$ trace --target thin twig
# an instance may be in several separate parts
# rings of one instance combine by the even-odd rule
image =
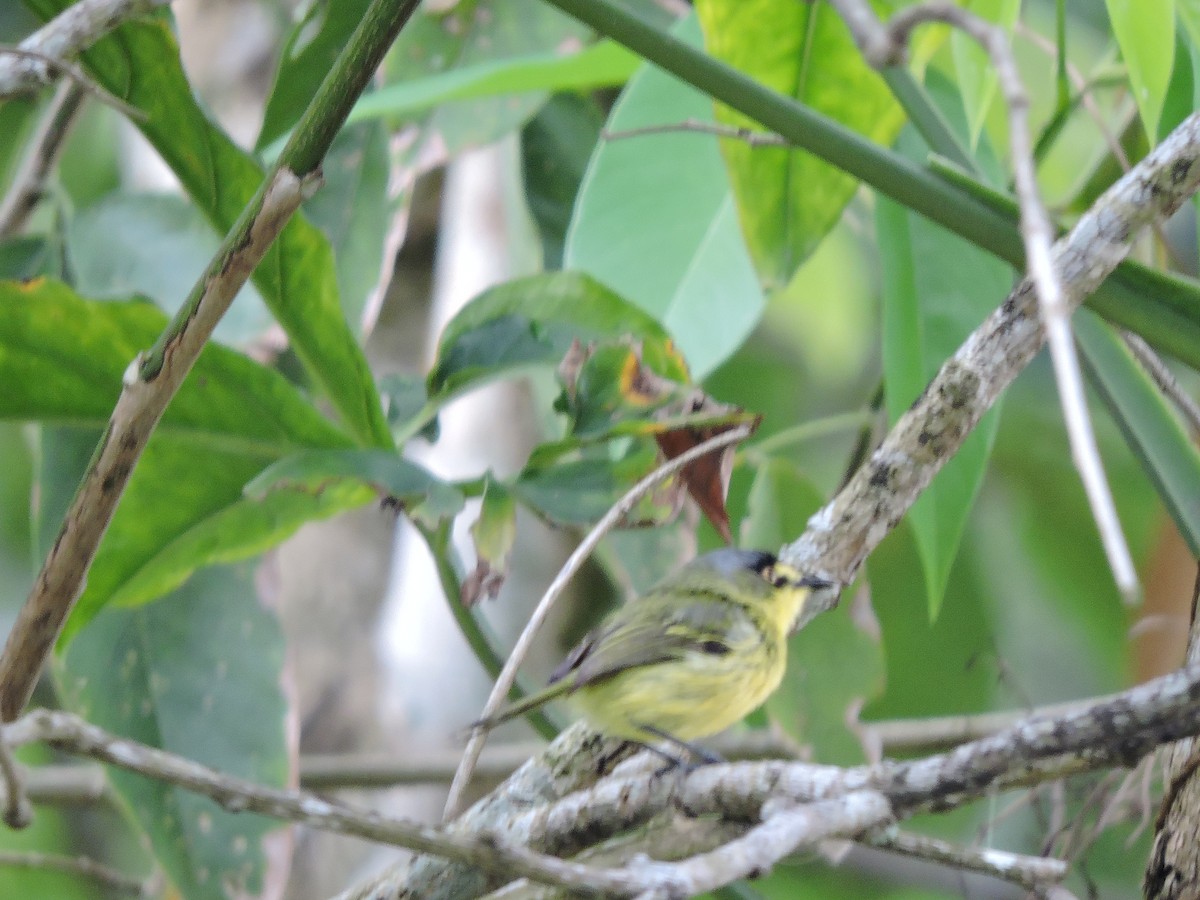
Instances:
[[[991,60],[1009,109],[1009,131],[1015,190],[1020,208],[1020,230],[1025,250],[1027,268],[1035,287],[1043,329],[1054,369],[1074,462],[1080,475],[1117,586],[1128,603],[1136,601],[1140,592],[1135,567],[1122,531],[1100,458],[1085,398],[1083,381],[1070,324],[1070,309],[1053,256],[1054,231],[1038,190],[1028,118],[1029,102],[1005,30],[970,12],[946,2],[931,2],[901,9],[885,24],[879,21],[864,0],[831,0],[851,28],[868,62],[877,67],[891,65],[901,58],[913,29],[924,23],[943,22],[961,30],[978,42]]]
[[[1139,336],[1131,332],[1123,332],[1122,336],[1129,350],[1161,391],[1175,406],[1185,422],[1189,434],[1194,438],[1200,435],[1200,404],[1180,386],[1174,375],[1160,356]]]
[[[538,854],[521,847],[502,845],[498,837],[449,834],[438,828],[329,800],[311,793],[270,788],[215,771],[193,760],[108,733],[76,716],[59,711],[37,710],[0,729],[0,735],[18,745],[40,740],[61,751],[91,758],[206,796],[231,813],[251,812],[305,824],[330,832],[349,835],[447,857],[511,877],[521,875],[543,882],[578,888],[590,887],[594,876],[601,887],[628,892],[629,876],[615,875],[606,880],[604,872],[595,877],[591,868]]]
[[[12,750],[0,734],[0,779],[4,787],[4,807],[3,820],[12,829],[22,829],[31,824],[33,816],[30,802],[27,796],[23,773],[13,754]]]
[[[94,96],[101,102],[115,109],[133,121],[140,122],[146,120],[146,114],[141,110],[132,106],[107,90],[90,78],[76,65],[53,57],[44,52],[19,46],[0,45],[0,61],[5,55],[39,61],[49,72],[60,72],[68,76],[78,88]],[[0,94],[0,100],[5,95]]]
[[[1037,778],[1057,778],[1067,760],[1082,770],[1133,762],[1156,746],[1200,731],[1200,663],[1061,716],[1034,716],[998,734],[939,756],[908,762],[889,762],[853,769],[778,761],[707,766],[672,781],[647,772],[609,779],[547,807],[531,806],[526,791],[518,814],[505,825],[496,820],[486,835],[452,832],[358,809],[304,792],[270,788],[225,775],[183,757],[115,736],[71,714],[39,710],[0,730],[0,736],[14,747],[40,740],[65,753],[84,756],[202,794],[232,812],[254,812],[442,856],[491,872],[494,886],[519,875],[577,890],[599,890],[625,895],[682,884],[710,887],[722,882],[715,875],[753,871],[800,844],[834,834],[849,836],[892,817],[905,818],[923,810],[952,808],[996,790]],[[715,813],[743,821],[763,820],[755,834],[678,864],[637,862],[621,868],[596,868],[545,856],[529,847],[551,847],[564,854],[624,830],[673,804],[693,816]]]
[[[757,131],[753,129],[697,120],[688,118],[679,122],[645,126],[615,131],[604,130],[601,135],[603,140],[616,141],[642,136],[681,133],[698,133],[741,141],[752,147],[785,147],[792,146],[790,142],[782,136],[772,132]]]
[[[1082,708],[1103,698],[1093,698],[1087,701],[1075,701],[1044,706],[1029,710],[1016,710],[992,712],[978,714],[859,722],[857,728],[869,743],[892,754],[944,748],[989,736],[1031,715],[1056,715]]]
[[[17,49],[20,53],[0,54],[0,99],[35,90],[49,84],[56,71],[67,71],[65,60],[71,59],[127,20],[148,14],[157,8],[168,5],[171,0],[79,0],[20,43]]]
[[[860,843],[912,857],[935,862],[965,871],[978,872],[1012,883],[1031,891],[1063,880],[1069,871],[1067,863],[1059,859],[1033,856],[986,848],[968,848],[926,836],[890,829],[872,832],[860,839]]]
[[[139,879],[121,872],[87,857],[76,857],[27,851],[0,851],[0,867],[54,870],[88,878],[111,890],[143,897],[151,897],[158,892],[158,877],[152,876],[147,879]]]
[[[627,515],[636,503],[663,480],[689,463],[723,447],[730,446],[750,436],[753,428],[743,425],[722,433],[667,461],[641,480],[613,505],[588,533],[564,564],[532,613],[497,679],[479,718],[486,719],[495,713],[506,699],[515,681],[517,671],[558,597],[604,536]],[[458,813],[462,798],[486,739],[486,730],[478,727],[473,730],[463,754],[463,759],[451,785],[445,807],[444,820],[448,821]]]
[[[30,214],[44,195],[46,181],[56,164],[70,129],[80,108],[83,93],[76,83],[68,81],[61,84],[42,118],[37,131],[30,143],[20,167],[13,177],[9,191],[0,203],[0,240],[11,237],[20,231]]]

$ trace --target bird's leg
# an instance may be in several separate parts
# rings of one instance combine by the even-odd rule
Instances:
[[[638,729],[684,750],[696,761],[685,766],[687,772],[702,765],[726,762],[721,756],[707,749],[680,739],[657,727],[636,722]],[[668,760],[674,766],[685,765],[682,760],[650,744],[645,744],[649,749]]]

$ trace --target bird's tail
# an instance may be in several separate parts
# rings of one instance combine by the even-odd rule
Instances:
[[[569,681],[565,680],[554,683],[542,690],[529,695],[500,710],[492,716],[472,722],[470,728],[479,728],[490,730],[508,721],[521,716],[566,693],[571,686]]]

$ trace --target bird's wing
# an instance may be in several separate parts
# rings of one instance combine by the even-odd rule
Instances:
[[[739,644],[756,639],[757,631],[741,607],[727,601],[696,598],[680,604],[678,598],[663,599],[647,597],[634,603],[658,605],[662,613],[642,608],[635,616],[619,616],[587,635],[567,656],[551,676],[551,683],[571,678],[571,690],[612,676],[628,669],[679,659],[691,651],[724,656]]]

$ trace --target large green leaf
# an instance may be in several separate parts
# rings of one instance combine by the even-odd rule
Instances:
[[[1075,333],[1092,383],[1098,387],[1113,416],[1158,492],[1193,555],[1200,558],[1200,454],[1160,392],[1113,330],[1089,310],[1078,310],[1073,319]]]
[[[491,59],[472,65],[466,65],[423,78],[391,84],[365,95],[355,106],[348,121],[354,122],[383,117],[408,118],[451,102],[533,93],[542,101],[548,92],[574,90],[585,91],[623,84],[633,73],[639,62],[638,57],[620,45],[610,41],[603,41],[573,53],[541,52]]]
[[[457,489],[435,477],[426,470],[390,451],[349,449],[337,450],[306,451],[284,458],[264,471],[244,488],[247,496],[256,499],[290,495],[319,496],[337,487],[366,489],[372,494],[397,502],[410,509],[432,511],[435,518],[452,517],[463,506],[463,496]]]
[[[1106,0],[1110,21],[1128,71],[1132,95],[1136,103],[1148,137],[1152,144],[1158,139],[1159,120],[1174,61],[1175,0]]]
[[[243,485],[273,461],[305,448],[349,447],[351,439],[328,422],[281,375],[214,343],[206,347],[150,441],[130,481],[90,571],[85,591],[66,629],[70,635],[107,603],[133,604],[147,601],[180,584],[196,567],[210,562],[243,558],[275,542],[307,520],[365,501],[361,493],[331,491],[308,499],[283,494],[255,504],[242,496]],[[58,282],[40,281],[21,285],[0,282],[0,379],[7,388],[0,395],[0,418],[37,421],[87,430],[86,440],[94,445],[93,431],[104,428],[120,390],[122,374],[132,359],[164,328],[165,316],[148,302],[87,302]]]
[[[411,176],[441,163],[467,147],[484,145],[512,131],[533,115],[548,97],[548,87],[511,94],[486,96],[486,79],[516,65],[517,88],[531,86],[524,78],[531,62],[534,79],[543,78],[536,70],[543,65],[558,66],[558,60],[529,60],[530,54],[545,54],[548,48],[576,46],[590,34],[583,26],[539,0],[461,0],[446,12],[424,9],[415,14],[400,35],[388,57],[385,69],[387,85],[379,102],[371,95],[353,115],[362,115],[373,104],[386,102],[389,93],[395,91],[393,120],[408,126],[402,164]],[[444,102],[460,90],[464,99]]]
[[[740,232],[725,167],[713,136],[675,132],[604,141],[596,149],[581,186],[567,240],[565,265],[594,275],[658,319],[675,338],[699,380],[736,349],[760,319],[764,298]],[[650,126],[677,124],[685,120],[712,122],[713,107],[707,96],[649,65],[644,65],[625,88],[610,115],[606,130],[615,133]],[[674,30],[678,37],[698,44],[701,36],[693,16]]]
[[[696,7],[704,32],[704,44],[711,54],[771,88],[841,122],[877,142],[889,144],[903,123],[903,113],[885,82],[864,60],[841,18],[828,3],[798,3],[793,0],[698,0]],[[726,140],[721,143],[746,242],[762,280],[770,288],[784,286],[822,238],[832,229],[857,187],[857,180],[805,151],[753,146],[742,140]],[[732,127],[762,130],[755,120],[719,104],[716,119]]]
[[[973,712],[990,708],[997,678],[996,636],[984,598],[970,588],[981,587],[964,565],[953,573],[962,594],[946,605],[935,622],[921,612],[920,597],[926,588],[919,554],[910,526],[903,520],[867,559],[871,589],[871,606],[880,623],[886,667],[886,693],[867,707],[866,718],[910,717]]]
[[[334,251],[339,297],[344,314],[356,330],[370,330],[382,301],[379,284],[388,274],[383,271],[384,247],[391,226],[388,182],[389,163],[386,130],[377,122],[344,129],[336,138],[322,167],[325,185],[304,207],[305,213],[326,236]]]
[[[522,172],[527,204],[541,236],[544,269],[561,269],[567,231],[580,185],[591,154],[601,133],[603,117],[598,103],[593,98],[569,93],[553,96],[521,132]]]
[[[65,243],[74,287],[80,294],[98,299],[142,294],[172,315],[184,302],[217,249],[220,241],[197,207],[175,194],[130,194],[117,192],[81,211],[68,223]],[[246,284],[216,328],[214,336],[229,343],[248,343],[260,337],[273,321],[253,284]]]
[[[281,685],[284,645],[278,622],[256,594],[252,565],[208,568],[171,596],[135,610],[111,609],[101,614],[58,660],[53,670],[64,705],[92,723],[122,736],[177,753],[229,775],[281,789],[289,785],[294,758],[286,743],[288,707]],[[194,900],[226,900],[231,896],[263,896],[265,881],[283,879],[289,861],[277,852],[291,844],[280,831],[290,826],[273,819],[224,811],[212,801],[165,782],[113,769],[108,774],[123,809],[144,837],[175,894]]]
[[[264,172],[255,159],[237,147],[200,109],[180,63],[179,51],[167,16],[159,15],[128,22],[97,43],[82,56],[87,68],[99,83],[144,113],[138,127],[179,179],[187,192],[221,235],[229,231],[261,184]],[[313,377],[327,393],[349,429],[361,443],[390,447],[391,439],[367,363],[340,309],[332,252],[318,230],[301,216],[293,217],[254,273],[255,284]],[[64,0],[26,0],[43,19],[49,19],[70,4]]]
[[[257,142],[257,149],[261,150],[286,134],[297,122],[370,5],[370,0],[318,0],[308,6],[304,16],[293,28],[284,45]]]
[[[986,52],[973,37],[961,30],[953,29],[950,38],[956,73],[968,122],[971,145],[976,143],[996,94],[997,82],[996,66]],[[1001,25],[1010,35],[1020,14],[1020,0],[970,0],[965,6],[971,13],[989,22]]]
[[[479,383],[496,378],[515,367],[537,363],[559,365],[575,340],[585,342],[599,338],[628,336],[660,354],[670,353],[667,336],[658,322],[591,277],[574,271],[535,275],[507,282],[488,290],[468,303],[445,327],[439,341],[437,360],[427,380],[430,397],[443,399]]]
[[[881,196],[876,207],[877,236],[883,272],[883,344],[886,403],[893,422],[917,399],[941,365],[1004,297],[1012,283],[1012,272],[1005,264],[943,228]],[[991,410],[908,512],[925,574],[927,603],[931,615],[936,617],[964,527],[983,478],[998,421],[998,409]],[[911,129],[902,134],[899,147],[909,157],[924,157],[927,148]]]

